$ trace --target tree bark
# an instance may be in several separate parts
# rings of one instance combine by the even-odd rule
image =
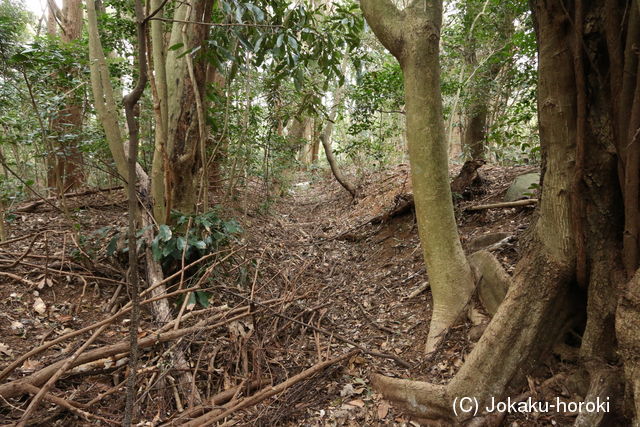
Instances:
[[[472,273],[461,246],[457,230],[448,175],[448,146],[445,139],[440,86],[439,44],[442,16],[442,2],[413,2],[401,12],[389,0],[362,0],[361,6],[366,19],[380,41],[399,61],[404,74],[407,132],[411,173],[419,232],[433,297],[433,311],[426,348],[427,352],[434,351],[443,333],[461,317],[474,289],[474,282]]]
[[[57,137],[56,152],[48,154],[47,186],[52,189],[59,195],[67,191],[78,189],[86,180],[83,168],[83,156],[78,146],[79,135],[82,130],[82,100],[75,94],[74,83],[57,88],[61,94],[66,94],[63,107],[59,110],[53,119],[51,125],[53,132]],[[58,33],[62,43],[69,44],[81,37],[83,24],[82,0],[64,0],[62,11],[58,8],[53,0],[49,2],[49,17],[48,28],[49,34],[54,36]],[[78,70],[66,67],[59,71],[59,75],[78,76]],[[57,31],[56,25],[60,25],[60,32]]]
[[[168,117],[166,150],[170,169],[170,188],[165,191],[170,191],[170,207],[180,212],[191,213],[195,211],[198,172],[203,163],[201,146],[207,131],[201,112],[206,110],[207,102],[205,92],[209,63],[203,56],[195,55],[187,60],[186,55],[181,57],[183,50],[189,50],[204,45],[208,29],[207,25],[188,24],[180,22],[174,22],[171,33],[169,47],[183,42],[184,48],[168,51],[166,59],[167,111]],[[173,18],[177,21],[211,22],[213,0],[197,0],[191,4],[182,2],[176,7]],[[192,60],[192,69],[190,72],[188,60]]]

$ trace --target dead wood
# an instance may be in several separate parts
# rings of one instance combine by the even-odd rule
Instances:
[[[172,420],[166,425],[178,425],[181,420],[200,416],[209,410],[218,409],[212,407],[223,405],[230,401],[241,392],[244,390],[251,391],[264,386],[271,382],[267,379],[263,379],[258,381],[254,381],[247,385],[242,384],[223,391],[209,398],[206,404],[190,408],[178,415],[178,417]]]
[[[0,381],[4,380],[11,372],[29,358],[38,354],[55,345],[89,331],[111,323],[123,315],[129,312],[131,307],[129,302],[117,313],[103,320],[78,330],[70,332],[44,344],[28,352],[17,358],[0,372]],[[191,290],[197,289],[198,284],[196,287],[178,291],[170,294],[164,293],[141,302],[141,304],[147,304],[164,298],[168,298]],[[142,292],[141,297],[151,292],[157,287],[166,283],[180,275],[182,271],[179,271],[166,278],[161,282],[149,288]],[[190,268],[220,253],[216,253],[207,255],[189,264],[184,268]],[[114,281],[117,283],[123,283],[119,281]],[[34,264],[35,267],[41,267]]]
[[[119,423],[108,419],[98,415],[93,414],[82,409],[86,409],[86,405],[55,396],[50,393],[45,393],[43,396],[44,399],[53,403],[67,410],[80,416],[88,421],[97,420],[107,424],[118,425]],[[41,390],[41,389],[32,385],[27,383],[20,384],[23,392],[28,394],[37,395]]]
[[[271,397],[284,391],[293,385],[319,372],[332,365],[355,356],[360,350],[353,350],[348,353],[317,364],[307,369],[274,387],[268,387],[253,395],[242,400],[237,404],[225,410],[215,409],[187,423],[183,424],[184,427],[198,427],[211,425],[242,409],[255,405]]]
[[[67,193],[62,196],[56,196],[45,198],[31,202],[25,205],[16,208],[12,212],[21,212],[25,213],[32,212],[37,208],[44,204],[50,204],[54,201],[63,198],[72,198],[85,196],[102,192],[107,192],[119,190],[123,188],[122,186],[114,186],[116,187],[103,188],[105,189],[99,188],[78,192]]]
[[[339,341],[350,345],[358,349],[364,353],[373,356],[392,360],[402,367],[409,369],[412,367],[409,363],[398,357],[392,354],[379,352],[370,350],[332,331],[317,327],[277,312],[270,307],[266,306],[262,303],[254,301],[249,302],[258,306],[263,306],[273,313],[276,316],[305,327],[333,338]],[[246,300],[249,300],[243,296],[227,290],[224,291],[226,292]]]
[[[61,378],[78,358],[95,340],[108,325],[104,325],[94,332],[91,337],[87,340],[76,350],[72,356],[65,360],[52,376],[51,376],[34,397],[18,423],[18,427],[25,427],[29,419],[38,407],[40,402],[59,378]]]
[[[504,202],[489,204],[472,206],[465,209],[468,211],[478,211],[490,209],[521,207],[522,206],[534,205],[538,203],[538,199],[527,199],[523,200],[519,200],[511,202]]]
[[[469,160],[465,162],[458,175],[454,179],[451,184],[451,191],[454,193],[461,194],[471,185],[480,181],[480,177],[477,171],[479,168],[486,164],[486,161],[479,159],[474,160]]]
[[[193,326],[163,333],[155,333],[139,340],[139,348],[143,349],[180,338],[186,335],[201,331],[203,328],[212,329],[216,328],[251,315],[252,311],[241,314],[213,324],[211,319],[204,319]],[[63,359],[29,375],[26,377],[0,385],[0,397],[8,399],[22,394],[22,384],[29,384],[39,387],[47,381],[63,366],[67,363],[68,359]],[[128,352],[130,344],[128,340],[120,342],[90,351],[79,355],[68,367],[70,368],[96,360]]]

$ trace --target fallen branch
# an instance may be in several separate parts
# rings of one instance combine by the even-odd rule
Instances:
[[[537,204],[538,199],[526,199],[524,200],[520,200],[509,202],[504,202],[489,204],[473,206],[466,208],[467,211],[477,211],[491,209],[504,208],[508,208],[524,206]]]
[[[60,398],[49,393],[45,393],[43,397],[44,399],[64,408],[69,411],[78,415],[89,421],[92,419],[100,421],[108,424],[119,425],[119,423],[97,415],[92,414],[82,409],[81,410],[82,404]],[[30,384],[24,383],[20,385],[24,393],[36,395],[42,390]]]
[[[352,350],[350,352],[332,359],[319,363],[307,369],[274,387],[268,387],[253,395],[244,399],[237,404],[225,410],[215,409],[187,423],[183,424],[183,427],[198,427],[211,425],[240,410],[254,405],[275,395],[280,393],[299,382],[319,372],[332,365],[352,357],[357,354],[360,350]]]
[[[207,403],[202,405],[190,408],[178,415],[178,417],[170,421],[167,425],[179,425],[181,420],[187,418],[198,417],[205,413],[208,410],[220,408],[213,408],[225,404],[230,401],[239,393],[244,389],[248,391],[257,389],[266,385],[271,382],[265,378],[261,380],[252,382],[248,386],[243,384],[230,388],[215,395],[208,399]]]
[[[51,205],[50,201],[54,201],[61,198],[72,198],[84,196],[94,194],[101,192],[107,192],[119,190],[123,188],[122,186],[114,186],[116,187],[104,188],[105,189],[100,188],[83,191],[79,192],[67,193],[61,196],[56,196],[40,199],[19,207],[13,210],[13,212],[32,212],[38,207],[46,203],[47,204]]]
[[[26,353],[19,357],[6,367],[0,373],[0,381],[4,380],[11,372],[29,358],[51,347],[64,341],[107,324],[111,323],[131,310],[131,306],[128,302],[120,311],[105,319],[83,328],[63,335],[36,348]],[[141,304],[145,304],[156,301],[160,298],[169,298],[176,293],[166,294],[153,298],[141,302]],[[164,279],[161,283],[156,283],[156,287],[168,282],[174,278],[180,276],[180,270],[172,275]],[[186,266],[185,268],[189,268],[217,254],[210,254],[201,258]],[[155,287],[150,287],[140,294],[143,296],[152,291]],[[115,281],[118,284],[123,282]],[[37,264],[33,266],[39,267]]]
[[[213,329],[243,318],[253,314],[253,312],[247,312],[216,323],[211,325],[211,319],[204,319],[197,324],[191,327],[175,330],[159,334],[153,334],[139,340],[139,348],[142,349],[150,347],[179,338],[186,335],[200,331],[204,328]],[[39,387],[47,381],[62,367],[67,363],[68,359],[63,359],[29,375],[29,376],[0,385],[0,397],[7,399],[21,395],[24,384],[30,384],[34,386]],[[69,364],[68,368],[72,368],[95,360],[112,356],[123,353],[129,352],[129,341],[126,340],[104,347],[93,350],[79,355],[73,362]]]
[[[257,301],[253,301],[243,296],[228,290],[222,289],[225,292],[248,301],[250,304],[264,307],[270,311],[276,316],[289,321],[300,325],[315,331],[331,337],[339,341],[350,345],[358,349],[364,353],[373,356],[392,360],[402,367],[409,369],[412,367],[409,363],[398,357],[392,354],[383,353],[370,350],[360,345],[353,341],[343,337],[332,331],[317,327],[277,312],[270,307],[265,305],[266,304]]]

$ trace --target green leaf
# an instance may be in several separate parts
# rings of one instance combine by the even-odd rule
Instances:
[[[110,241],[107,247],[106,252],[107,256],[112,257],[115,253],[117,248],[117,244],[119,237],[120,236],[116,235]]]
[[[181,253],[186,247],[186,240],[184,237],[180,236],[176,238],[176,247]]]
[[[211,293],[204,291],[196,291],[195,294],[198,302],[202,307],[206,308],[210,306],[210,301]]]
[[[151,246],[152,250],[152,254],[155,261],[160,261],[162,258],[162,252],[160,248],[159,241],[156,239],[154,239]]]
[[[161,224],[159,228],[158,236],[157,236],[161,241],[166,242],[170,240],[172,236],[172,233],[170,227],[164,224]]]
[[[179,49],[184,46],[184,43],[180,42],[175,44],[171,46],[170,46],[168,50],[170,51],[174,51]]]

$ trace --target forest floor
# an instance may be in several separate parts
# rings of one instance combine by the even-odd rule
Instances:
[[[231,425],[411,425],[411,421],[370,387],[369,376],[372,372],[445,384],[462,364],[484,328],[467,321],[451,330],[436,354],[426,357],[422,351],[428,331],[431,303],[430,291],[414,292],[427,282],[413,211],[388,218],[384,217],[412,192],[406,164],[370,174],[359,182],[360,196],[354,201],[326,172],[298,173],[290,190],[265,209],[260,182],[247,186],[222,211],[238,219],[245,232],[220,254],[217,268],[197,272],[191,280],[206,280],[211,305],[206,309],[190,305],[180,327],[191,326],[204,314],[226,319],[246,305],[249,316],[195,332],[165,347],[157,346],[143,351],[139,380],[141,417],[152,425],[167,423],[179,424],[188,420],[179,410],[195,397],[193,393],[176,401],[179,371],[172,365],[171,352],[177,348],[186,353],[203,401],[237,387],[226,400],[203,406],[192,417],[242,403],[266,382],[276,385],[323,361],[359,347],[360,352],[292,385],[273,397],[231,412],[225,419]],[[126,266],[105,256],[105,248],[117,228],[126,225],[126,201],[121,189],[67,199],[68,217],[46,204],[14,214],[9,243],[0,244],[0,315],[5,326],[0,332],[0,369],[36,347],[108,317],[127,301],[126,291],[113,295],[124,281]],[[477,246],[478,236],[501,232],[511,238],[492,251],[510,273],[519,257],[519,244],[531,219],[532,207],[467,212],[468,206],[500,201],[514,177],[534,169],[530,167],[501,167],[487,165],[480,169],[484,182],[457,198],[456,207],[462,242],[468,253]],[[49,392],[88,412],[117,422],[124,406],[122,378],[126,375],[126,353],[69,371]],[[89,334],[63,341],[21,362],[2,383],[29,377],[49,364],[70,357]],[[102,423],[45,401],[28,425],[86,425]],[[522,414],[507,416],[504,426],[571,425],[571,414]],[[23,393],[4,399],[0,409],[0,425],[18,421],[30,400]],[[96,349],[127,340],[128,319],[118,318],[89,348]],[[530,392],[552,375],[572,365],[552,355],[527,381]],[[159,326],[146,310],[139,332],[140,339],[153,335]],[[189,277],[169,283],[176,288],[185,287]],[[180,302],[173,301],[178,316]],[[514,396],[526,389],[511,390]]]

